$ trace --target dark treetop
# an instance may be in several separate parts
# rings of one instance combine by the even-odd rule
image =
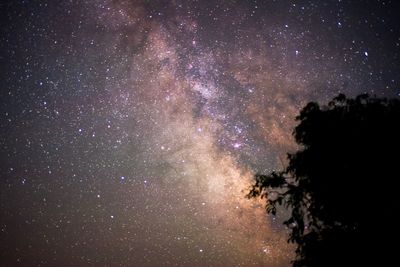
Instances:
[[[355,99],[348,99],[343,95],[339,95],[326,106],[321,107],[316,103],[309,103],[300,113],[297,119],[300,123],[294,130],[294,136],[300,147],[296,153],[288,155],[288,164],[285,170],[267,175],[258,175],[249,197],[261,196],[267,199],[267,211],[275,214],[277,206],[283,205],[291,211],[291,216],[285,223],[291,230],[289,241],[297,244],[296,257],[293,266],[366,266],[373,263],[383,266],[395,260],[393,241],[397,242],[398,228],[396,224],[398,213],[398,188],[396,184],[399,177],[398,160],[400,130],[399,126],[400,110],[400,101],[396,99],[391,100],[374,98],[362,94]]]

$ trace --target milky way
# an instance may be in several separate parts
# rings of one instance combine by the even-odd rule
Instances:
[[[389,97],[399,96],[399,68],[400,32],[396,16],[400,8],[396,1],[370,1],[355,3],[347,1],[253,1],[128,1],[95,0],[85,1],[16,1],[0,4],[3,15],[1,31],[1,153],[0,266],[290,266],[294,247],[287,243],[287,230],[280,224],[285,217],[284,211],[276,217],[266,215],[262,201],[245,199],[254,173],[271,171],[283,167],[286,152],[296,149],[291,134],[298,111],[309,101],[327,101],[339,93],[354,96],[362,92]]]

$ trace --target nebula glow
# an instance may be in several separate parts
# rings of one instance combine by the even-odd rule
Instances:
[[[378,1],[371,6],[341,1],[241,1],[154,1],[95,0],[91,1],[13,1],[2,5],[7,15],[1,41],[5,69],[1,94],[1,169],[0,250],[1,266],[290,266],[294,248],[287,243],[287,230],[282,225],[283,213],[276,218],[266,215],[262,202],[244,198],[255,174],[281,168],[287,152],[297,149],[291,136],[297,112],[309,101],[326,101],[341,92],[351,96],[364,92],[390,97],[399,95],[399,26],[396,20],[397,3]]]

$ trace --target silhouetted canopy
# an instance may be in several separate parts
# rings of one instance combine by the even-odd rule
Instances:
[[[248,197],[267,197],[267,212],[275,213],[277,206],[282,205],[290,210],[291,216],[285,223],[291,230],[289,240],[297,245],[296,256],[293,266],[372,266],[390,266],[396,257],[397,250],[399,203],[400,191],[397,185],[400,168],[400,101],[396,99],[388,100],[361,95],[354,99],[348,99],[343,95],[339,95],[326,106],[321,107],[316,103],[309,103],[296,119],[300,122],[294,131],[294,137],[300,148],[295,154],[288,154],[288,165],[285,170],[267,175],[256,175],[256,181]]]

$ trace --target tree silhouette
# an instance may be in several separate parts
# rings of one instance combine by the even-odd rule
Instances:
[[[302,110],[297,118],[299,122],[293,133],[296,141],[301,147],[295,154],[288,154],[288,166],[282,171],[264,175],[256,175],[255,182],[248,196],[266,198],[266,211],[275,215],[278,206],[286,207],[290,212],[290,216],[284,223],[290,230],[289,242],[296,243],[296,256],[292,265],[297,267],[349,266],[392,266],[397,252],[396,248],[399,235],[398,224],[400,190],[397,186],[400,168],[400,101],[396,99],[388,100],[361,95],[354,99],[347,99],[342,93],[326,106],[321,107],[316,103],[310,103]]]

